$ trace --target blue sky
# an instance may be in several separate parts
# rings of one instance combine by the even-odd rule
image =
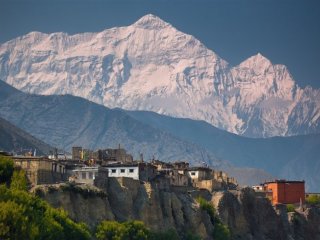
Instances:
[[[61,31],[72,34],[82,32],[94,32],[116,26],[130,25],[142,16],[148,13],[153,13],[185,33],[194,35],[209,48],[233,65],[237,65],[246,58],[259,52],[266,56],[274,63],[281,63],[287,65],[291,73],[300,86],[310,85],[314,87],[320,88],[320,1],[316,0],[200,0],[116,0],[112,1],[92,0],[5,0],[0,0],[0,43],[31,31],[39,31],[47,33]]]

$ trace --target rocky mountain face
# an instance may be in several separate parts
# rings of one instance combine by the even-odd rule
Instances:
[[[320,132],[320,91],[309,87],[302,89],[295,82],[285,66],[274,64],[260,54],[251,57],[237,66],[231,66],[214,52],[206,48],[201,42],[190,35],[184,34],[157,17],[149,14],[143,17],[130,26],[108,29],[98,33],[86,33],[71,35],[64,33],[45,34],[38,32],[32,32],[0,45],[0,79],[25,92],[41,94],[70,94],[83,97],[111,108],[117,107],[129,110],[147,110],[171,116],[203,120],[215,126],[233,133],[253,137],[286,136]]]
[[[28,133],[17,127],[0,117],[0,150],[5,151],[11,152],[15,152],[26,151],[26,150],[34,152],[36,148],[36,154],[41,155],[47,154],[54,149],[54,148],[32,136]]]
[[[210,193],[206,191],[197,190],[190,192],[179,191],[172,189],[164,189],[155,184],[143,183],[130,179],[124,179],[109,178],[109,182],[103,190],[81,187],[72,188],[65,186],[41,186],[34,190],[37,194],[54,206],[64,208],[74,220],[86,222],[89,226],[93,227],[102,220],[112,220],[123,221],[131,219],[141,220],[150,228],[157,231],[162,231],[174,228],[182,237],[187,233],[186,229],[204,239],[212,239],[212,234],[215,224],[205,210],[201,209],[196,200],[200,195],[205,198],[215,206],[218,215],[224,224],[228,225],[231,232],[232,239],[245,240],[251,239],[260,240],[301,240],[318,239],[320,235],[319,225],[320,221],[320,214],[319,209],[314,208],[288,215],[285,207],[275,210],[267,199],[256,197],[252,189],[243,189],[239,191]]]

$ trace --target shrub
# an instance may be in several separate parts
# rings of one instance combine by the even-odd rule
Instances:
[[[10,187],[12,189],[21,190],[26,191],[27,189],[28,183],[27,185],[27,180],[26,176],[25,171],[21,170],[15,170],[13,173],[11,180]]]
[[[210,217],[213,224],[214,224],[213,239],[222,240],[227,240],[231,238],[231,234],[229,229],[227,225],[223,224],[219,218],[217,217],[216,212],[214,207],[211,203],[200,197],[196,199],[197,200],[200,206],[200,208],[206,211]]]
[[[9,184],[10,180],[14,170],[14,164],[12,160],[8,157],[4,156],[0,156],[0,183],[5,183]]]
[[[215,223],[214,228],[213,235],[213,239],[218,240],[226,240],[230,239],[231,236],[229,228],[225,225],[219,221]]]
[[[306,201],[308,204],[315,205],[320,205],[320,196],[316,195],[309,195],[306,199]]]
[[[287,211],[288,212],[295,212],[295,208],[293,204],[288,204],[286,205]]]
[[[214,221],[215,219],[215,215],[216,215],[214,206],[203,198],[201,197],[199,197],[196,199],[199,204],[201,209],[207,212],[211,219],[211,221]]]
[[[169,230],[161,232],[151,232],[150,239],[153,240],[178,240],[180,239],[175,229],[169,229]]]
[[[151,232],[144,226],[143,222],[139,221],[129,221],[122,223],[121,223],[114,221],[102,221],[98,226],[96,232],[96,238],[100,240],[144,240],[151,239]]]
[[[183,239],[188,240],[200,240],[203,239],[199,236],[189,231],[188,231],[186,235]]]

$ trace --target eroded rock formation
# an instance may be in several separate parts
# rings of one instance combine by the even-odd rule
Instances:
[[[288,214],[285,207],[273,208],[267,199],[255,196],[254,191],[248,188],[237,191],[229,191],[209,193],[208,191],[165,187],[155,183],[146,183],[126,178],[110,178],[104,189],[86,186],[76,186],[64,185],[39,187],[34,191],[55,207],[61,207],[68,211],[71,217],[77,221],[82,221],[93,227],[103,220],[113,220],[122,221],[135,219],[143,221],[147,226],[154,230],[159,231],[175,228],[182,237],[187,231],[195,233],[205,239],[212,239],[214,224],[206,211],[201,209],[195,198],[201,196],[214,205],[218,216],[224,224],[228,225],[233,239],[250,239],[265,240],[269,239],[280,240],[320,239],[320,210],[315,208],[307,209]]]

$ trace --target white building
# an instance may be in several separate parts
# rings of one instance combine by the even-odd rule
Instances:
[[[139,180],[139,165],[137,164],[111,164],[104,167],[108,169],[108,177],[125,177],[132,178],[138,180]]]
[[[251,187],[256,191],[264,191],[264,189],[263,185],[256,185]]]
[[[71,176],[69,177],[69,181],[72,182],[78,183],[93,184],[96,177],[98,173],[98,167],[84,167],[80,168],[74,169],[71,171]]]
[[[212,179],[212,170],[210,168],[204,167],[193,167],[188,169],[188,176],[193,180],[199,180],[197,181]]]

